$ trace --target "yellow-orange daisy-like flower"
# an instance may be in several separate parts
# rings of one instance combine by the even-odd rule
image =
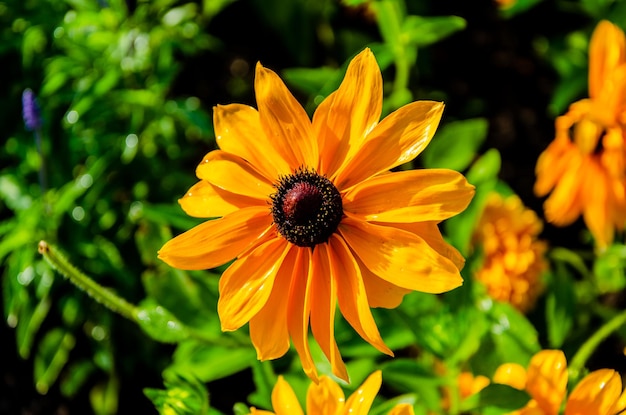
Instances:
[[[340,386],[327,376],[321,376],[318,384],[312,383],[308,389],[306,399],[306,413],[310,415],[367,415],[382,383],[382,376],[380,371],[376,371],[368,377],[362,385],[346,400],[343,391]],[[273,412],[251,408],[251,414],[256,415],[305,415],[293,390],[281,375],[280,376],[272,392],[272,400]],[[403,403],[395,406],[387,415],[414,415],[414,410],[410,404]]]
[[[484,283],[490,296],[500,301],[508,302],[523,312],[528,311],[534,304],[543,287],[541,280],[542,273],[547,269],[547,262],[544,255],[547,248],[546,243],[538,239],[543,225],[533,210],[525,207],[518,196],[514,195],[503,198],[499,193],[492,193],[488,199],[474,235],[474,245],[482,247],[484,258],[483,263],[475,274],[476,279]]]
[[[207,221],[167,242],[158,253],[161,260],[180,269],[210,269],[236,259],[220,277],[218,311],[223,331],[233,331],[248,323],[251,339],[261,360],[278,358],[287,352],[291,338],[307,375],[317,380],[317,373],[308,345],[309,324],[336,377],[349,379],[333,335],[337,303],[343,316],[363,338],[383,353],[393,355],[381,338],[369,307],[397,307],[405,294],[413,290],[431,293],[445,292],[461,285],[462,256],[442,238],[437,223],[465,210],[475,190],[459,172],[441,169],[390,172],[393,168],[414,159],[430,142],[441,118],[443,103],[421,100],[402,107],[379,122],[382,105],[382,76],[372,52],[367,48],[351,61],[340,87],[320,104],[311,120],[274,71],[257,64],[254,84],[258,110],[242,104],[220,105],[214,109],[214,128],[219,149],[207,154],[196,170],[199,180],[179,202],[188,215],[218,219]]]
[[[493,382],[502,384],[506,384],[521,390],[526,390],[532,398],[525,407],[508,415],[555,415],[559,414],[561,406],[566,397],[568,377],[566,358],[561,350],[542,350],[533,356],[527,370],[520,365],[507,363],[499,367],[493,377]],[[626,393],[622,391],[622,384],[620,375],[612,369],[600,369],[589,374],[578,383],[565,402],[565,415],[612,415],[623,414],[626,407]]]
[[[582,215],[600,250],[612,242],[615,229],[622,230],[626,222],[626,148],[625,141],[626,119],[626,42],[624,34],[618,27],[607,21],[601,21],[595,29],[590,42],[589,57],[589,98],[572,103],[567,114],[557,117],[555,124],[556,138],[538,158],[536,169],[537,178],[534,190],[539,197],[551,193],[544,203],[545,215],[548,221],[558,226],[567,226]]]

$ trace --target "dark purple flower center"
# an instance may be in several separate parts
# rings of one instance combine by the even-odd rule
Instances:
[[[303,247],[313,247],[318,244],[326,242],[336,230],[343,216],[342,200],[340,194],[334,185],[325,177],[305,168],[300,168],[292,174],[282,177],[275,186],[277,190],[271,197],[273,218],[280,234],[291,243]]]

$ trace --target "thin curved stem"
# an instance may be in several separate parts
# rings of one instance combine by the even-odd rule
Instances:
[[[584,365],[602,341],[604,341],[607,337],[626,323],[626,309],[620,313],[616,315],[599,328],[590,338],[585,341],[574,356],[569,366],[569,374],[571,378],[577,379],[580,375]]]

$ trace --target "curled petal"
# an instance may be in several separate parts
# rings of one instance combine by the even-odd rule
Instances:
[[[204,159],[197,167],[196,173],[199,178],[207,181],[217,187],[238,194],[257,199],[263,203],[268,200],[270,195],[275,192],[273,185],[264,176],[260,174],[247,162],[239,157],[220,150],[216,150],[207,154]]]
[[[527,376],[526,389],[531,396],[546,415],[557,415],[562,402],[565,396],[568,378],[566,361],[565,356],[561,350],[542,350],[533,356],[527,371]]]
[[[591,37],[589,51],[589,93],[591,98],[595,98],[600,95],[605,86],[605,81],[611,78],[612,74],[619,66],[626,62],[626,42],[624,34],[617,26],[606,20],[602,20],[596,27]]]
[[[329,361],[334,375],[348,382],[348,374],[335,340],[334,331],[334,327],[337,293],[337,282],[331,276],[329,261],[329,253],[326,244],[318,244],[312,252],[312,275],[310,275],[312,292],[311,293],[311,301],[313,309],[311,311],[311,326],[313,334],[316,340]]]
[[[304,415],[303,411],[291,386],[286,382],[282,376],[279,376],[276,384],[273,389],[271,398],[273,407],[276,415]]]
[[[280,155],[275,146],[276,142],[268,138],[261,126],[259,115],[258,111],[250,106],[238,104],[220,105],[214,107],[213,119],[216,141],[221,150],[235,155],[247,161],[266,177],[270,182],[276,181],[279,176],[291,173],[289,165]]]
[[[347,400],[344,413],[352,415],[367,415],[376,395],[378,392],[382,383],[382,372],[379,370],[370,375],[360,387],[355,391],[352,394]]]
[[[250,319],[250,336],[257,353],[258,360],[269,360],[278,358],[284,355],[289,348],[289,334],[286,322],[287,320],[287,306],[289,295],[289,289],[296,258],[296,249],[291,249],[283,261],[276,277],[272,291],[264,307],[254,316]]]
[[[394,407],[389,413],[388,415],[414,415],[414,410],[412,405],[408,404],[404,403],[406,404],[399,404]]]
[[[321,376],[318,384],[311,384],[308,389],[306,399],[307,414],[324,414],[332,415],[344,413],[342,411],[345,404],[345,397],[343,391],[340,386],[327,376]]]
[[[347,157],[351,157],[355,150],[359,148],[367,135],[379,121],[382,109],[382,76],[374,56],[370,49],[366,48],[351,61],[346,71],[345,77],[337,90],[330,95],[318,106],[313,117],[313,124],[314,134],[318,139],[320,151],[320,170],[330,177]]]
[[[219,283],[219,290],[218,311],[223,331],[233,331],[245,324],[265,305],[274,285],[274,280],[291,245],[281,238],[274,238],[257,247],[253,251],[237,260],[223,273]]]
[[[293,270],[292,279],[288,300],[288,305],[287,322],[291,338],[300,358],[304,371],[315,383],[319,382],[317,372],[311,354],[308,341],[308,331],[311,306],[312,265],[310,259],[310,250],[307,248],[299,248],[297,252],[296,262]]]
[[[380,335],[375,321],[371,313],[368,296],[359,265],[343,239],[334,234],[329,241],[330,274],[337,285],[337,291],[339,306],[343,316],[357,332],[360,336],[380,351],[393,357],[393,352],[385,345]]]
[[[565,415],[586,415],[590,414],[605,415],[614,415],[618,413],[618,402],[622,393],[622,384],[620,375],[616,371],[609,369],[600,369],[589,374],[574,388],[567,401],[565,411]]]
[[[370,133],[362,145],[351,158],[346,159],[344,163],[331,178],[339,190],[344,190],[371,177],[412,160],[423,151],[433,137],[443,112],[444,103],[429,101],[417,101],[404,106],[392,113],[380,122]]]
[[[441,255],[429,246],[422,238],[409,232],[395,228],[371,224],[346,217],[339,226],[339,231],[350,247],[356,254],[369,270],[381,278],[402,288],[430,293],[440,293],[448,291],[461,285],[462,281],[459,271],[452,261]]]
[[[474,186],[470,185],[462,174],[455,171],[443,169],[425,169],[390,173],[371,178],[351,188],[344,196],[344,209],[362,220],[384,222],[410,222],[441,221],[462,212],[470,202],[474,194]]]
[[[168,241],[158,253],[158,257],[171,266],[176,268],[188,270],[197,270],[210,269],[222,265],[236,257],[265,232],[271,226],[272,218],[267,207],[249,207],[229,214],[221,218],[205,222]]]
[[[493,382],[496,383],[508,385],[520,390],[524,390],[526,386],[526,377],[527,379],[526,369],[522,366],[516,363],[506,363],[499,366],[493,376]]]
[[[311,124],[307,114],[302,107],[289,91],[277,74],[269,69],[265,68],[259,63],[256,67],[255,90],[260,117],[260,123],[268,138],[274,142],[273,148],[277,151],[278,156],[287,162],[292,171],[303,165],[317,169],[319,161],[317,141],[313,139]]]
[[[178,201],[185,213],[193,217],[208,218],[221,217],[245,207],[259,205],[259,200],[229,192],[212,185],[208,181],[201,180],[191,187],[187,193]]]

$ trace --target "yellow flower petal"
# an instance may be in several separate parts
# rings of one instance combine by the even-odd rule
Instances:
[[[366,136],[379,121],[382,109],[382,76],[374,56],[370,50],[367,48],[361,52],[350,62],[343,80],[337,91],[328,96],[317,108],[313,117],[313,124],[314,134],[318,139],[320,151],[320,171],[331,177],[346,157],[350,157],[361,145]]]
[[[537,403],[540,408],[544,411],[545,415],[557,415],[565,396],[568,378],[567,367],[565,356],[561,350],[542,350],[532,357],[527,373],[526,390]]]
[[[264,306],[272,290],[275,277],[291,247],[283,238],[274,238],[257,247],[250,253],[239,258],[222,274],[219,284],[219,290],[218,311],[223,331],[233,331],[245,324]]]
[[[158,257],[169,265],[180,269],[193,270],[211,269],[224,264],[237,256],[269,228],[272,222],[272,218],[268,211],[267,207],[249,207],[229,214],[221,218],[205,222],[178,236],[167,242],[158,253]]]
[[[520,390],[524,390],[526,386],[526,377],[527,379],[526,369],[522,366],[516,363],[506,363],[499,366],[493,376],[493,382],[496,383],[508,385]]]
[[[372,273],[357,257],[356,259],[360,269],[365,290],[370,307],[375,308],[383,308],[392,309],[398,307],[401,303],[405,295],[412,291],[401,287],[400,287],[390,282],[386,281]]]
[[[282,376],[279,376],[276,384],[273,389],[271,398],[273,408],[277,415],[304,415],[303,411],[291,386],[286,382]]]
[[[357,415],[367,415],[376,395],[378,392],[382,383],[382,372],[379,370],[370,375],[360,387],[355,391],[352,394],[348,399],[345,407],[344,414]]]
[[[337,283],[333,277],[332,279],[329,262],[329,255],[326,244],[318,244],[312,252],[312,275],[310,275],[311,280],[311,301],[312,305],[311,316],[311,326],[313,335],[323,352],[330,362],[333,374],[347,382],[349,378],[344,362],[343,362],[334,337],[334,327],[337,293]]]
[[[434,134],[441,118],[444,107],[443,103],[430,101],[417,101],[400,108],[382,120],[368,135],[364,143],[356,152],[352,158],[348,158],[331,179],[340,191],[344,190],[375,175],[412,160],[427,146]]]
[[[363,220],[383,222],[408,222],[441,221],[462,212],[470,202],[474,194],[474,187],[468,183],[464,176],[455,171],[443,169],[425,169],[421,170],[411,170],[381,175],[364,181],[351,188],[343,197],[343,203],[344,210]]]
[[[414,415],[414,410],[412,405],[408,404],[398,404],[390,411],[388,415]]]
[[[309,415],[317,414],[324,415],[338,415],[343,413],[342,410],[345,404],[345,396],[340,386],[327,376],[321,376],[318,384],[311,384],[308,389],[306,399],[306,408]]]
[[[238,156],[247,161],[266,177],[270,182],[274,182],[279,176],[291,173],[290,165],[280,157],[280,153],[275,147],[277,142],[268,138],[261,126],[259,115],[258,111],[250,106],[238,104],[214,106],[214,127],[217,143],[220,149]]]
[[[393,356],[393,352],[384,344],[370,310],[370,305],[360,268],[344,240],[337,235],[333,235],[329,241],[329,250],[330,274],[336,282],[339,307],[344,317],[363,339],[385,354]]]
[[[613,72],[620,65],[626,62],[626,43],[624,33],[616,26],[609,21],[603,20],[596,27],[591,38],[589,50],[589,94],[591,98],[597,97],[605,87],[605,81],[611,77]]]
[[[620,375],[616,371],[609,369],[601,369],[591,373],[581,380],[571,393],[567,401],[565,411],[565,415],[615,415],[618,409],[616,405],[622,393],[622,384]]]
[[[314,382],[318,382],[317,372],[310,351],[308,340],[308,334],[309,320],[311,309],[311,292],[312,276],[313,272],[309,248],[299,248],[296,263],[294,267],[288,302],[287,322],[291,338],[300,358],[304,371]]]
[[[406,289],[431,293],[439,293],[448,291],[461,285],[462,281],[459,271],[452,262],[435,251],[422,239],[416,235],[397,228],[375,225],[346,217],[339,226],[339,231],[350,247],[373,273],[385,280]]]
[[[613,208],[610,198],[610,180],[599,166],[589,163],[589,168],[586,170],[587,174],[580,179],[583,183],[583,192],[582,196],[583,200],[592,201],[594,203],[586,203],[583,212],[583,217],[587,226],[593,235],[598,246],[602,248],[606,247],[613,239],[614,226],[612,221],[611,212]]]
[[[258,199],[261,203],[266,204],[270,195],[276,191],[271,184],[264,176],[260,174],[248,163],[239,157],[220,150],[215,150],[206,155],[204,160],[197,166],[196,173],[199,178],[207,181],[215,186],[230,192]]]
[[[280,78],[272,70],[263,67],[260,63],[256,66],[255,91],[261,125],[267,137],[275,143],[273,147],[277,152],[277,156],[285,160],[289,165],[292,171],[304,165],[311,168],[318,169],[319,159],[317,141],[313,138],[311,123],[306,113],[302,107],[289,91]]]
[[[249,326],[251,340],[257,352],[257,356],[259,360],[266,360],[275,359],[282,356],[288,351],[290,342],[288,329],[286,324],[287,318],[287,301],[284,300],[289,298],[289,288],[291,284],[292,274],[294,268],[297,253],[297,249],[291,249],[284,259],[276,276],[272,291],[265,305],[256,315],[251,318]]]
[[[190,188],[183,198],[179,199],[179,203],[185,212],[192,217],[208,218],[221,217],[245,207],[259,205],[259,200],[232,193],[216,187],[206,181],[201,180]]]
[[[430,221],[425,222],[405,223],[394,223],[393,226],[410,232],[425,240],[428,245],[440,254],[451,260],[459,270],[463,269],[465,262],[464,258],[457,249],[445,241],[438,226],[438,222]]]

